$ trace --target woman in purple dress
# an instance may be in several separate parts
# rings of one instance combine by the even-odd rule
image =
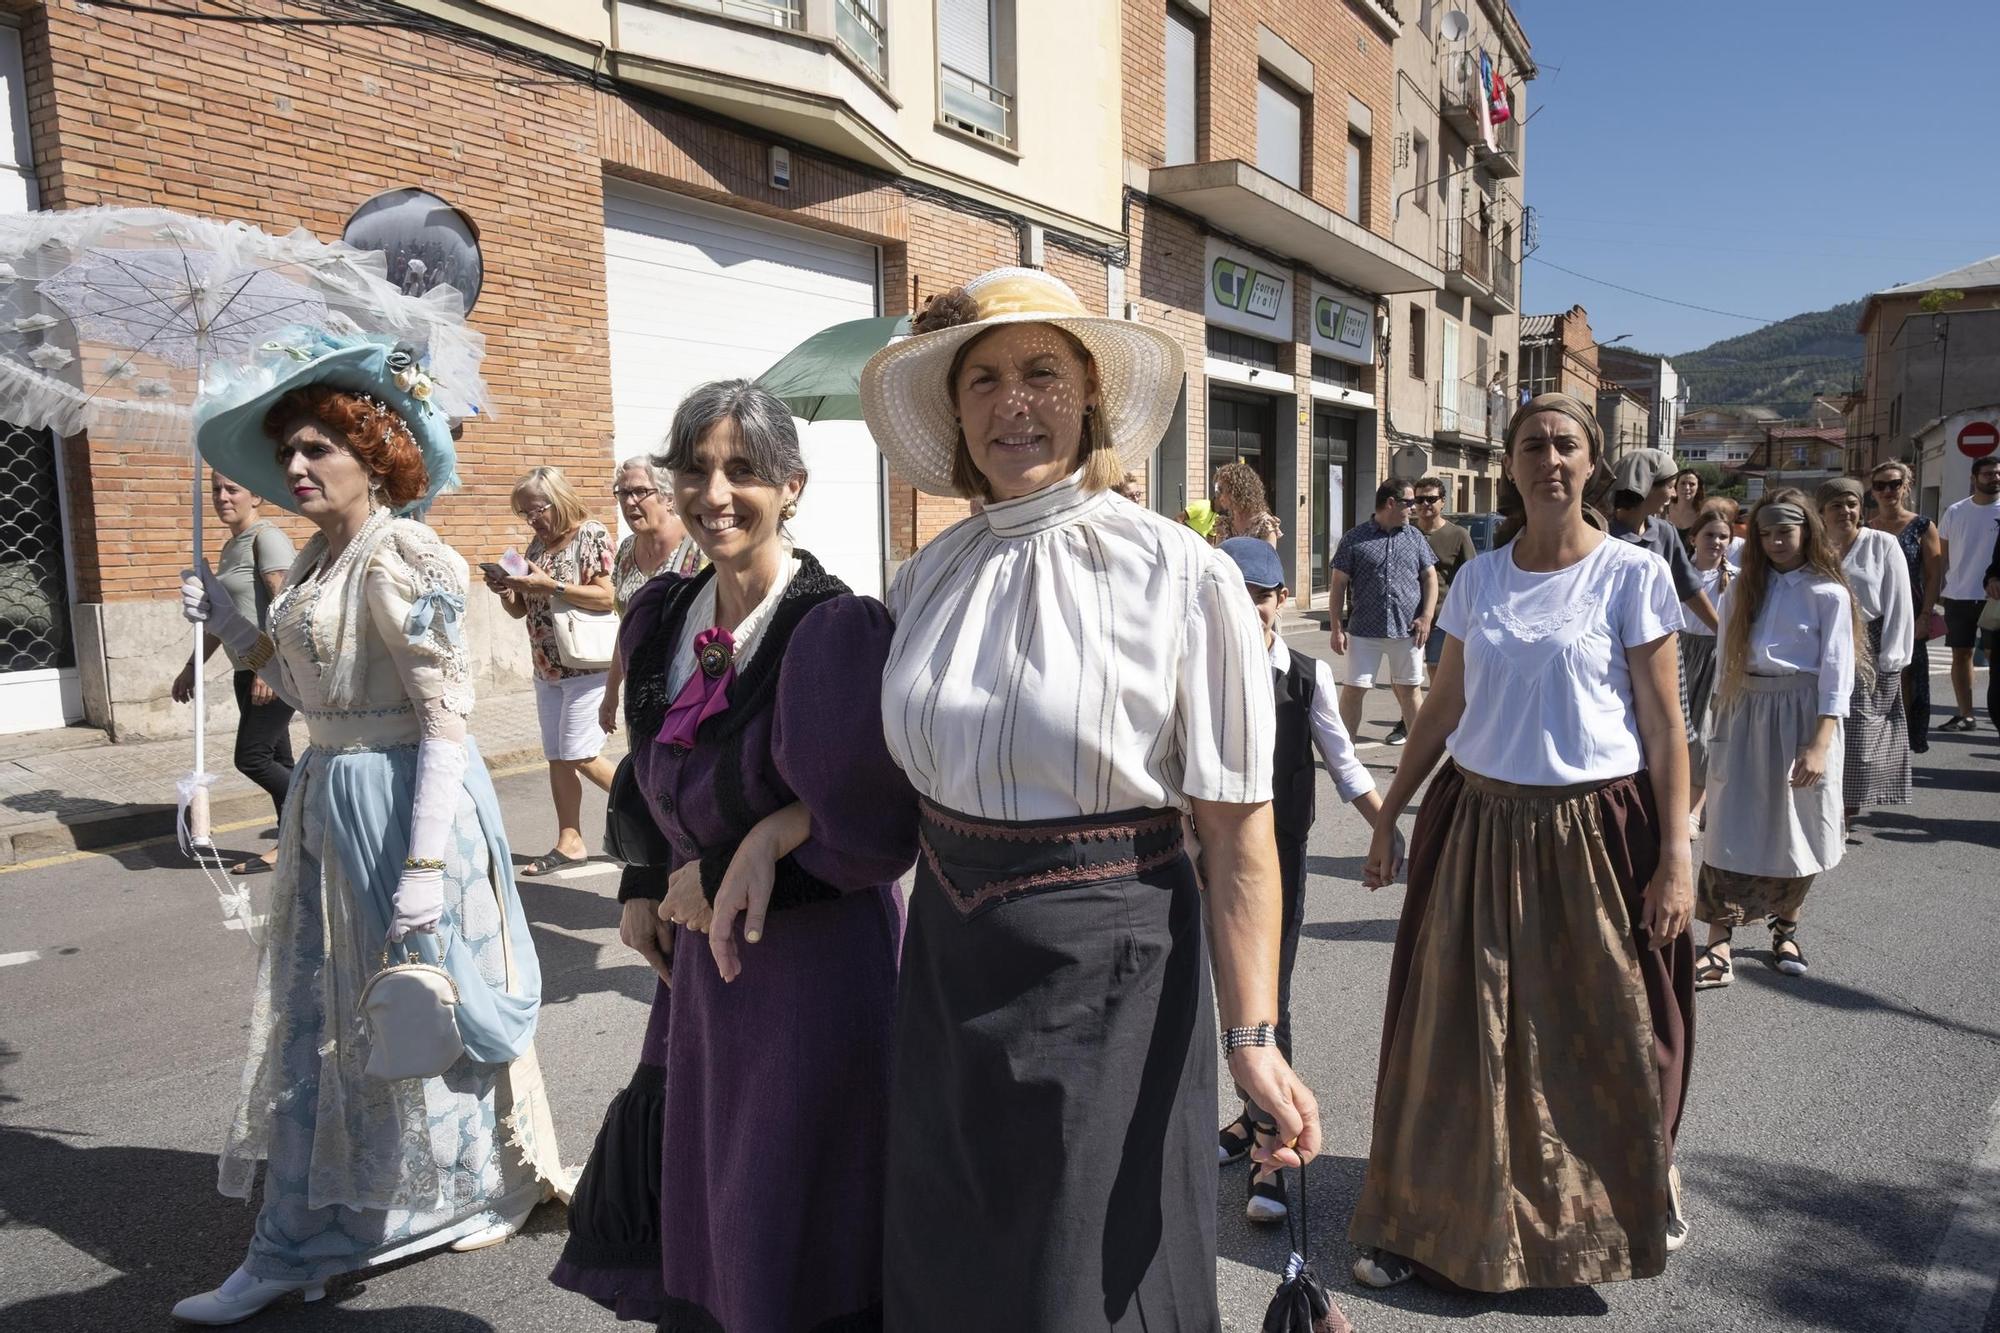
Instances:
[[[611,1106],[571,1208],[571,1238],[552,1280],[630,1318],[703,1333],[832,1333],[881,1327],[883,1175],[892,1014],[904,906],[896,881],[915,859],[915,795],[885,749],[878,699],[892,625],[878,601],[854,595],[784,534],[807,476],[790,414],[771,394],[739,380],[699,386],[679,407],[662,464],[673,477],[675,506],[712,565],[695,578],[649,582],[629,604],[620,637],[632,781],[614,784],[611,820],[626,858],[621,935],[661,973],[637,1073]]]

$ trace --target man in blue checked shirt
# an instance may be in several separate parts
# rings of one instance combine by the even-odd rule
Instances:
[[[1394,690],[1402,718],[1385,739],[1392,745],[1403,744],[1422,704],[1423,650],[1431,631],[1437,598],[1436,557],[1427,539],[1407,521],[1414,490],[1410,482],[1390,480],[1377,487],[1374,516],[1343,534],[1332,561],[1329,604],[1334,612],[1330,648],[1339,660],[1339,715],[1350,736],[1356,736],[1367,689],[1386,683]],[[1344,624],[1338,613],[1345,600],[1351,612]]]

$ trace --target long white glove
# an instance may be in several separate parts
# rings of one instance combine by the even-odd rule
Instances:
[[[257,624],[241,615],[228,591],[221,583],[204,557],[196,570],[183,570],[181,578],[181,596],[184,618],[191,622],[205,624],[207,630],[240,657],[254,649],[261,633]]]
[[[410,861],[442,860],[451,834],[469,755],[463,742],[427,736],[419,745],[412,811],[412,829],[408,855]],[[389,933],[390,941],[399,940],[412,931],[434,932],[443,912],[443,871],[436,868],[403,867],[394,896],[394,914]]]

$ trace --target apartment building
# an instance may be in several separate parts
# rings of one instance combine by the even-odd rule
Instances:
[[[1693,410],[1682,419],[1677,436],[1676,457],[1685,463],[1700,462],[1715,464],[1727,474],[1745,467],[1768,441],[1767,431],[1783,423],[1781,414],[1770,408],[1745,406],[1741,407],[1704,407]]]
[[[508,503],[513,481],[530,464],[561,465],[610,525],[612,460],[656,447],[683,391],[705,378],[756,375],[804,337],[842,319],[908,312],[927,296],[999,263],[1039,262],[1071,283],[1095,309],[1120,309],[1133,295],[1112,292],[1124,252],[1119,10],[1054,0],[494,0],[320,0],[319,11],[348,23],[289,28],[223,7],[112,10],[72,0],[0,0],[0,82],[11,154],[0,181],[14,207],[142,203],[336,237],[357,206],[384,189],[418,185],[460,207],[480,228],[487,276],[473,321],[487,335],[495,412],[468,428],[460,468],[466,487],[433,510],[432,522],[471,560],[527,540]],[[188,719],[166,696],[187,642],[173,593],[189,546],[188,459],[11,430],[0,432],[0,537],[25,567],[0,583],[0,614],[12,652],[0,665],[0,725],[21,730],[85,719],[121,738],[177,734]],[[859,590],[878,590],[894,565],[966,508],[919,495],[884,470],[858,422],[807,428],[812,480],[796,526],[802,541]],[[484,682],[520,682],[528,669],[523,632],[475,591],[465,627]],[[1318,169],[1339,188],[1339,156]]]
[[[1564,392],[1592,404],[1603,383],[1599,362],[1600,345],[1594,339],[1587,312],[1580,304],[1563,313],[1523,316],[1519,322],[1519,401],[1547,392]]]
[[[1389,298],[1444,286],[1437,258],[1412,252],[1393,236],[1396,47],[1415,32],[1410,18],[1387,0],[1347,0],[1308,7],[1263,0],[1227,6],[1202,0],[1123,0],[1123,134],[1129,255],[1123,274],[1113,274],[1113,310],[1171,329],[1186,349],[1189,370],[1183,406],[1160,449],[1149,480],[1154,507],[1169,513],[1206,494],[1215,468],[1239,460],[1258,469],[1286,535],[1279,552],[1290,583],[1302,603],[1324,592],[1328,558],[1344,529],[1370,512],[1373,487],[1389,470],[1381,396]]]
[[[1860,394],[1849,412],[1846,436],[1849,468],[1860,473],[1884,460],[1917,461],[1916,439],[1943,417],[1992,404],[2000,381],[2000,254],[1929,278],[1876,291],[1865,300],[1856,328],[1866,338]]]
[[[1679,423],[1686,410],[1692,390],[1667,357],[1606,344],[1598,349],[1599,369],[1607,388],[1613,387],[1632,396],[1645,410],[1647,422],[1644,444],[1675,453]]]
[[[1448,507],[1458,511],[1490,511],[1499,481],[1506,423],[1518,398],[1520,325],[1519,300],[1525,198],[1527,86],[1537,73],[1527,38],[1506,0],[1420,0],[1395,51],[1394,135],[1391,145],[1391,233],[1398,244],[1440,267],[1442,289],[1408,293],[1391,299],[1383,422],[1399,476],[1436,475],[1446,482]],[[1496,106],[1495,81],[1505,90]]]

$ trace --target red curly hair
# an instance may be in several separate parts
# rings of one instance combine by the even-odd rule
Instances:
[[[269,409],[263,423],[264,433],[281,444],[288,428],[303,419],[317,420],[340,438],[371,474],[381,480],[384,495],[391,507],[400,507],[423,497],[429,490],[429,479],[422,455],[406,422],[394,410],[362,394],[315,383],[289,391]]]

